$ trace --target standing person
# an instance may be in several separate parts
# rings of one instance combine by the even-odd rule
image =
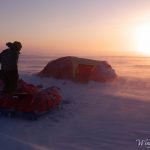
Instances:
[[[12,43],[10,42],[6,43],[6,45],[8,48],[4,50],[0,53],[0,62],[1,64],[0,77],[3,81],[4,83],[4,87],[2,93],[2,94],[6,94],[15,92],[15,91],[17,87],[17,83],[19,78],[18,71],[18,60],[20,52],[20,51],[22,47],[21,43],[17,41],[16,41]]]

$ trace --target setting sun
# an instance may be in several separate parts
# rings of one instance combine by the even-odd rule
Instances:
[[[141,53],[145,55],[150,55],[150,23],[146,23],[148,24],[144,24],[136,28],[136,32],[135,35],[136,37],[135,36],[136,42],[136,49]]]

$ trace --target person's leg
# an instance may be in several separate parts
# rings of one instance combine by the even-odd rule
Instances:
[[[3,89],[3,93],[8,93],[9,91],[9,76],[11,76],[9,72],[8,71],[4,71],[4,72],[3,76],[4,75],[3,79],[4,85]]]
[[[12,71],[4,71],[4,78],[3,76],[4,87],[2,92],[5,94],[12,93],[16,90],[17,86],[18,78],[18,72],[14,70]]]
[[[4,76],[5,78],[4,73],[1,69],[0,71],[0,93],[4,92],[3,91],[4,85]]]
[[[8,80],[7,83],[6,81],[7,85],[6,87],[8,92],[15,92],[17,88],[18,78],[18,73],[15,69],[14,71],[10,71],[9,75],[8,76]]]

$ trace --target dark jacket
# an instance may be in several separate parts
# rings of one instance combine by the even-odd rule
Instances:
[[[17,66],[19,55],[19,51],[16,50],[12,48],[7,48],[9,49],[3,50],[0,54],[0,60],[1,66],[1,70],[9,71],[14,70],[18,70],[18,66]]]

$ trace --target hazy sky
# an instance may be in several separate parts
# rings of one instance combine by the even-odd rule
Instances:
[[[150,0],[0,0],[0,17],[1,21],[0,28],[1,26],[0,34],[1,38],[0,43],[0,47],[1,49],[5,47],[5,42],[10,41],[18,40],[22,42],[24,47],[23,49],[24,53],[31,52],[36,54],[39,53],[48,53],[54,55],[58,54],[61,55],[124,55],[132,53],[136,50],[135,42],[134,31],[137,26],[150,20]]]

